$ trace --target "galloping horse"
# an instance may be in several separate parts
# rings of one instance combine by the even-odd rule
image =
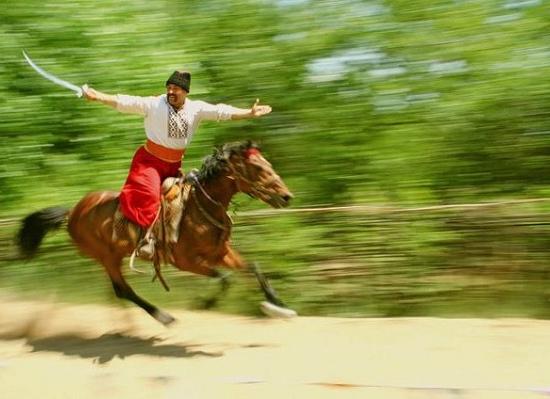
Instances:
[[[273,207],[278,208],[287,206],[293,195],[261,153],[257,146],[250,142],[223,145],[206,158],[194,182],[181,183],[180,189],[185,190],[185,184],[190,191],[179,228],[179,239],[173,247],[170,262],[178,269],[211,277],[220,277],[219,273],[214,267],[219,266],[235,269],[247,269],[248,265],[230,243],[231,221],[226,212],[232,197],[239,191],[259,199]],[[118,193],[105,191],[87,194],[71,209],[57,207],[44,209],[26,217],[19,232],[18,241],[21,252],[27,257],[34,255],[47,231],[63,226],[66,219],[69,233],[75,245],[86,255],[100,262],[110,278],[117,297],[132,301],[165,326],[176,320],[172,316],[149,303],[137,295],[125,280],[121,268],[123,259],[133,252],[136,243],[129,234],[113,235],[115,216],[118,206]],[[257,268],[251,266],[268,301],[276,305],[282,305],[266,279]]]

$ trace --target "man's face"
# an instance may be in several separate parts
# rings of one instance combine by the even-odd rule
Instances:
[[[173,84],[168,84],[166,87],[167,93],[167,97],[169,104],[178,109],[182,107],[185,101],[185,99],[188,93],[185,90],[178,86]]]

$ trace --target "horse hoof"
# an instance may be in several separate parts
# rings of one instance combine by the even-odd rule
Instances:
[[[176,321],[176,319],[169,314],[161,311],[159,310],[160,311],[156,311],[153,315],[154,318],[165,326],[167,327]]]
[[[265,315],[276,318],[292,318],[297,316],[297,312],[291,309],[281,307],[266,301],[260,303],[260,308]]]

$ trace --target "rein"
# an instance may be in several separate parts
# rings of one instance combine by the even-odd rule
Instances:
[[[191,194],[199,210],[204,217],[212,224],[216,227],[224,231],[229,231],[233,223],[233,221],[222,204],[215,200],[206,192],[196,176],[192,176],[193,178],[193,187],[191,191]],[[211,202],[217,206],[223,209],[227,221],[220,222],[207,212],[202,205],[197,197],[196,192],[196,186],[200,189],[203,195]]]

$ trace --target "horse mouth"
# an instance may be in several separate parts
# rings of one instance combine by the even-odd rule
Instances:
[[[282,195],[275,195],[270,198],[268,202],[268,204],[274,208],[285,208],[289,206],[291,201],[293,197],[293,195],[289,193]]]

